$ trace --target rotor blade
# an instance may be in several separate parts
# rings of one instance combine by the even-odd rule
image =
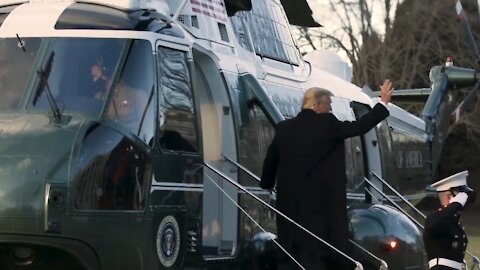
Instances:
[[[464,30],[467,38],[467,42],[472,54],[476,57],[476,60],[477,64],[480,64],[480,53],[477,45],[472,33],[470,25],[467,18],[460,0],[457,0],[456,6],[456,10],[458,17],[458,18],[462,24]]]
[[[478,81],[474,87],[474,88],[470,90],[470,91],[464,99],[451,114],[451,126],[454,126],[463,115],[464,115],[465,111],[469,111],[473,110],[476,102],[477,91],[480,89],[480,81]]]
[[[307,0],[280,0],[281,3],[284,9],[290,24],[298,26],[309,27],[320,27],[322,26],[313,19],[312,14],[313,13]]]
[[[479,19],[480,17],[480,0],[477,0],[477,9],[479,13]]]

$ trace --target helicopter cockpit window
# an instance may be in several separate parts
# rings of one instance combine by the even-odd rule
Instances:
[[[148,41],[142,40],[87,38],[53,38],[44,40],[45,51],[43,57],[34,71],[35,80],[28,108],[33,111],[52,111],[52,102],[62,113],[79,114],[95,118],[99,118],[103,110],[103,120],[112,122],[138,136],[147,143],[151,143],[154,131],[154,71],[152,47]],[[23,49],[17,49],[20,53]],[[27,81],[18,79],[22,82]]]
[[[40,42],[40,38],[27,38],[21,39],[21,43],[17,38],[0,39],[0,111],[10,111],[18,109],[21,100],[25,93],[26,83],[32,70],[33,63],[36,57]]]
[[[46,49],[42,59],[34,72],[36,77],[29,104],[29,110],[51,112],[51,107],[48,96],[51,96],[55,104],[59,109],[61,113],[77,113],[94,117],[98,117],[105,102],[102,93],[109,86],[110,78],[114,73],[118,63],[122,46],[125,40],[84,38],[56,38],[43,40]],[[101,71],[101,77],[94,69],[95,64]]]
[[[124,63],[120,63],[122,66],[122,70],[118,79],[112,76],[111,83],[112,85],[104,118],[120,125],[139,137],[150,145],[152,141],[155,123],[154,122],[154,71],[152,47],[148,41],[142,40],[133,40],[124,43],[121,52],[122,58],[126,59]]]
[[[186,53],[179,51],[160,47],[157,53],[158,57],[157,59],[158,63],[160,92],[159,99],[159,143],[162,149],[168,150],[190,152],[198,152],[197,137],[196,120],[194,108],[193,97],[190,85],[190,77],[187,62]]]

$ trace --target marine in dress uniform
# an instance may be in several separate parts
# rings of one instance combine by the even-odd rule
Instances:
[[[441,205],[439,209],[428,215],[425,223],[424,240],[425,245],[429,262],[429,269],[440,270],[462,269],[466,249],[468,240],[463,227],[460,221],[460,215],[466,204],[469,196],[473,190],[468,187],[466,180],[469,171],[463,171],[435,183],[430,186],[437,192]]]

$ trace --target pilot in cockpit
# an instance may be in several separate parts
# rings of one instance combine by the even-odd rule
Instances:
[[[94,93],[94,98],[97,100],[105,100],[107,92],[111,85],[111,79],[109,73],[109,69],[105,66],[103,58],[100,57],[95,60],[91,66],[90,70],[92,78],[92,89]]]
[[[96,57],[89,67],[90,76],[92,85],[92,92],[90,92],[96,101],[101,101],[106,107],[103,115],[105,119],[117,123],[130,130],[136,133],[138,132],[138,128],[144,118],[148,100],[147,92],[151,91],[152,85],[144,83],[151,77],[146,76],[141,67],[132,64],[138,62],[140,58],[133,55],[128,56],[126,61],[121,63],[122,67],[115,68],[114,62],[115,57],[109,57],[108,52],[101,54],[105,57]],[[116,73],[117,71],[122,73]]]
[[[107,118],[125,126],[132,125],[137,125],[141,118],[147,102],[147,97],[144,90],[136,88],[133,83],[128,74],[123,73],[118,80],[112,81],[108,69],[103,66],[100,61],[92,65],[91,72],[94,92],[94,98],[97,100],[107,101],[108,102],[106,114]],[[107,99],[109,91],[112,91],[110,99]]]

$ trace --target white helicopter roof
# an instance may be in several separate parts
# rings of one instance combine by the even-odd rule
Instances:
[[[83,0],[80,2],[87,3],[101,4],[104,5],[109,6],[126,9],[140,9],[144,8],[149,9],[155,9],[159,11],[159,12],[166,11],[168,12],[168,5],[165,0]],[[4,6],[25,3],[56,3],[61,2],[72,3],[77,2],[74,0],[5,0],[0,2],[0,6]]]
[[[323,49],[319,49],[308,53],[304,57],[305,60],[309,62],[313,65],[321,69],[331,73],[339,77],[344,79],[346,81],[351,82],[352,76],[352,71],[347,62],[338,55],[337,53]]]

